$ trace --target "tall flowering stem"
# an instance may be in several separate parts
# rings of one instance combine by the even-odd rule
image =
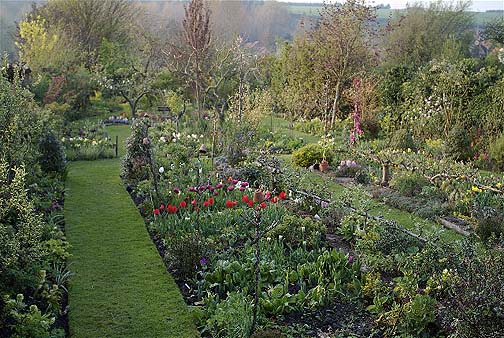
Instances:
[[[354,90],[355,92],[354,107],[354,111],[352,115],[353,119],[354,125],[350,132],[350,145],[354,145],[357,141],[359,136],[363,134],[363,131],[361,127],[361,116],[360,93],[360,89],[361,81],[360,77],[356,77],[353,81]]]

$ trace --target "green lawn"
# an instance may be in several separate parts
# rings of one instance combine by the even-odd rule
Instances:
[[[283,118],[277,117],[268,116],[263,118],[261,122],[261,126],[268,129],[270,131],[282,133],[289,136],[296,138],[303,138],[306,143],[316,143],[320,140],[319,136],[309,134],[296,130],[292,129],[290,122]]]
[[[65,216],[67,237],[72,246],[70,264],[70,270],[75,273],[70,282],[69,289],[69,319],[71,337],[199,337],[197,331],[177,286],[165,267],[146,231],[144,223],[134,204],[125,190],[119,176],[120,159],[76,162],[70,164],[66,184]],[[111,135],[119,134],[123,142],[129,132],[129,126],[110,127]]]

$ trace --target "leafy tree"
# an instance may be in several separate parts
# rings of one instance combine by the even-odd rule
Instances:
[[[468,12],[470,1],[459,1],[454,5],[438,1],[432,3],[426,8],[419,3],[408,6],[404,13],[395,18],[387,27],[387,33],[384,40],[385,59],[387,64],[394,65],[407,65],[420,66],[440,56],[446,48],[446,41],[458,41],[458,47],[462,55],[467,55],[473,38],[473,16]]]
[[[27,18],[19,23],[19,39],[16,43],[18,50],[20,59],[28,64],[33,71],[38,73],[48,69],[61,69],[71,58],[73,52],[66,42],[64,37],[58,29],[51,25],[41,16],[28,15]]]
[[[154,54],[154,41],[150,40],[146,40],[142,47],[138,46],[136,50],[129,49],[124,45],[104,39],[100,48],[98,63],[98,71],[99,83],[104,90],[114,95],[120,95],[128,102],[133,117],[136,117],[137,110],[139,101],[146,95],[153,91],[154,73],[151,62]]]
[[[37,172],[38,150],[38,143],[42,129],[41,112],[40,108],[36,105],[32,98],[32,94],[27,90],[21,87],[19,79],[14,79],[14,83],[10,83],[4,76],[0,76],[0,158],[9,165],[10,168],[19,167],[24,164],[31,175]]]
[[[371,38],[374,34],[371,25],[375,17],[373,10],[359,0],[351,0],[342,4],[326,4],[322,12],[319,21],[314,24],[308,32],[299,34],[294,40],[292,44],[284,44],[274,69],[272,84],[273,88],[273,93],[279,96],[281,105],[294,117],[298,112],[307,117],[314,117],[322,112],[323,118],[333,126],[337,117],[342,117],[341,107],[343,99],[342,94],[356,75],[365,70],[368,65],[372,64],[374,57],[370,43]]]
[[[128,43],[131,35],[131,29],[135,27],[134,23],[135,15],[138,11],[133,6],[131,2],[126,0],[51,0],[39,9],[40,15],[53,27],[57,27],[62,32],[69,43],[80,51],[80,59],[89,70],[94,65],[98,57],[97,53],[103,39],[124,44]]]
[[[500,17],[493,20],[487,23],[482,34],[485,39],[492,40],[497,42],[501,44],[504,44],[504,17]]]

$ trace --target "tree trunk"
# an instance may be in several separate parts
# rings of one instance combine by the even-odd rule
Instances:
[[[381,185],[383,186],[387,186],[389,185],[390,177],[390,165],[387,163],[382,163],[382,176]]]
[[[135,102],[128,100],[129,105],[130,107],[131,113],[133,118],[136,118],[136,102]]]
[[[242,121],[243,107],[243,80],[241,75],[240,73],[239,88],[239,107],[238,105],[239,113],[239,119],[240,123]]]
[[[337,84],[336,85],[336,91],[333,103],[332,111],[331,116],[331,121],[330,126],[331,130],[333,129],[335,124],[336,114],[339,109],[340,91],[341,84],[341,80],[338,80]]]

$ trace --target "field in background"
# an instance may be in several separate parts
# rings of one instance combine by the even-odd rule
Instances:
[[[294,4],[290,3],[289,6],[289,11],[294,14],[309,16],[319,16],[320,10],[324,7],[321,5],[312,5]],[[484,24],[489,21],[496,18],[504,16],[504,12],[472,12],[475,17],[475,21],[478,26]],[[399,9],[379,9],[377,12],[377,18],[380,23],[384,23],[387,19],[399,14],[405,10]]]

